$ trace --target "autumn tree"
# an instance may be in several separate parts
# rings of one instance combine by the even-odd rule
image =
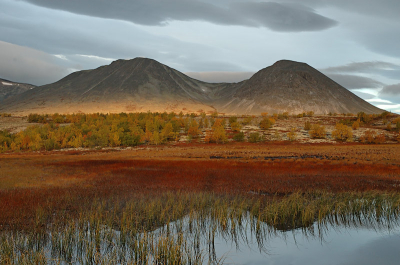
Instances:
[[[231,125],[233,123],[237,122],[237,117],[236,116],[233,116],[229,117],[229,124]]]
[[[242,127],[240,123],[238,122],[234,122],[230,124],[232,131],[237,132],[239,132],[240,131]]]
[[[360,120],[355,121],[352,125],[352,129],[354,130],[358,130],[360,126]]]
[[[174,139],[175,137],[174,129],[172,123],[170,122],[168,122],[164,127],[161,132],[161,137],[166,140]]]
[[[196,138],[200,133],[199,126],[195,119],[193,119],[190,124],[188,131],[188,133],[192,138]]]
[[[211,141],[218,143],[225,143],[227,140],[227,138],[225,130],[222,119],[217,119],[214,124],[212,128],[212,132]]]
[[[147,121],[146,122],[146,129],[143,137],[145,142],[151,142],[151,141],[153,137],[153,125],[151,121],[149,120]]]
[[[314,124],[313,126],[312,124],[311,130],[309,132],[310,137],[313,139],[322,139],[326,138],[326,131],[325,127],[318,124]]]
[[[158,145],[162,143],[162,139],[159,132],[157,130],[155,131],[154,132],[151,139],[151,143],[155,145]]]
[[[341,123],[337,123],[335,127],[335,129],[332,133],[332,137],[337,140],[340,141],[352,141],[353,133],[352,134],[352,129],[348,126],[345,125]]]
[[[272,120],[266,117],[264,117],[261,121],[259,125],[262,130],[266,130],[270,128],[271,128],[274,123]]]
[[[291,141],[295,141],[297,139],[297,135],[296,130],[295,128],[291,128],[290,132],[287,133],[288,140]]]
[[[210,124],[209,123],[209,119],[207,118],[205,118],[204,122],[204,126],[205,128],[209,128]]]

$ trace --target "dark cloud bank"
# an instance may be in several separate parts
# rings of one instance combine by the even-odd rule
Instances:
[[[272,30],[279,31],[293,32],[308,31],[317,31],[327,29],[336,25],[336,21],[318,14],[312,9],[298,4],[271,2],[249,2],[227,3],[224,5],[218,5],[207,1],[191,0],[138,0],[130,1],[120,0],[116,1],[102,0],[24,0],[27,2],[44,7],[55,9],[63,10],[75,13],[97,17],[129,21],[137,24],[148,25],[163,25],[173,20],[184,21],[205,21],[217,24],[226,25],[237,25],[255,27],[266,27]]]

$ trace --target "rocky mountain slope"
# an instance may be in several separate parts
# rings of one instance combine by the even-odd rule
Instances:
[[[14,82],[0,78],[0,103],[1,103],[5,100],[13,97],[29,90],[35,87],[34,85],[20,83]]]
[[[286,60],[282,60],[269,67],[262,69],[247,80],[231,87],[231,97],[225,97],[225,104],[219,104],[218,108],[221,112],[234,113],[258,113],[262,112],[277,113],[286,111],[290,113],[300,113],[304,111],[313,111],[318,114],[337,113],[357,113],[361,111],[368,113],[380,113],[384,111],[370,104],[352,93],[317,70],[306,64]]]
[[[319,114],[325,114],[330,112],[343,113],[363,111],[367,113],[379,113],[383,111],[366,102],[313,68],[306,64],[289,61],[280,61],[271,66],[261,70],[248,80],[237,83],[208,83],[193,79],[178,71],[151,59],[141,58],[130,60],[117,60],[108,65],[92,70],[79,71],[71,74],[55,83],[43,86],[27,91],[19,96],[6,100],[0,107],[0,112],[8,111],[14,113],[25,114],[32,113],[125,112],[169,111],[182,112],[216,111],[228,114],[258,114],[262,112],[277,113],[287,111],[291,113],[297,113],[305,111],[313,111]]]

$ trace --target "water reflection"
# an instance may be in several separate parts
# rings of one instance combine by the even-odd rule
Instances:
[[[229,218],[229,214],[217,216],[192,213],[184,218],[169,223],[153,231],[143,232],[118,230],[96,223],[85,222],[72,224],[61,231],[49,231],[44,235],[4,234],[0,239],[1,250],[15,251],[9,255],[13,260],[7,264],[20,264],[21,258],[32,254],[32,260],[43,255],[48,264],[223,264],[305,264],[309,265],[334,264],[344,265],[357,264],[398,264],[400,256],[400,228],[397,216],[388,215],[384,218],[378,215],[364,216],[355,214],[351,215],[332,215],[308,225],[289,229],[289,225],[274,226],[262,221],[256,216],[246,213]]]
[[[362,265],[367,264],[399,264],[400,230],[384,231],[377,231],[373,229],[361,228],[328,227],[325,231],[324,240],[320,238],[310,236],[301,230],[284,232],[280,235],[269,238],[268,242],[265,242],[264,247],[268,252],[260,252],[258,246],[257,242],[253,241],[246,245],[241,245],[239,251],[228,242],[219,238],[215,240],[217,256],[228,253],[225,260],[225,264],[252,264],[256,265],[267,264],[281,264],[314,265],[328,264],[353,265],[358,264]]]

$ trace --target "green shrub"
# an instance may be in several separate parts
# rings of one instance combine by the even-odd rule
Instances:
[[[263,138],[260,134],[261,133],[256,132],[252,132],[254,133],[250,133],[248,140],[248,141],[252,143],[260,142],[264,139]]]
[[[238,132],[240,133],[235,134],[233,137],[234,140],[239,142],[243,142],[244,140],[244,136],[245,136],[243,132]]]

